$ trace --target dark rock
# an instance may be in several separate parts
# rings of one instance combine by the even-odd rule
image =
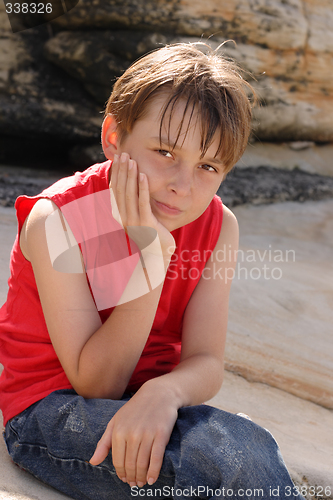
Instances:
[[[217,193],[228,207],[231,207],[247,203],[258,204],[289,201],[295,201],[302,202],[308,200],[319,200],[333,197],[333,177],[307,173],[298,169],[290,170],[276,169],[278,168],[261,166],[259,167],[235,168],[228,175],[226,179],[221,185]]]
[[[177,14],[179,6],[180,0],[109,0],[106,2],[103,0],[80,0],[79,4],[65,16],[61,16],[53,22],[57,26],[61,26],[62,29],[83,29],[87,28],[94,29],[120,29],[125,28],[138,29],[144,29],[150,31],[166,31],[171,32],[175,30],[179,23],[177,19]]]
[[[291,171],[262,166],[257,168],[236,168],[228,174],[227,178],[221,185],[217,193],[228,207],[232,207],[246,203],[261,204],[289,201],[303,202],[309,200],[318,200],[333,198],[333,178],[316,174],[310,174],[297,169]],[[7,206],[12,206],[19,194],[36,195],[57,179],[66,175],[71,175],[72,171],[53,173],[53,177],[44,173],[34,170],[26,175],[24,169],[9,169],[5,171],[0,170],[0,205]],[[105,160],[100,146],[93,146],[89,148],[77,148],[72,151],[73,159],[79,170],[83,170],[91,164]]]
[[[70,151],[69,155],[70,163],[81,170],[87,168],[92,165],[96,163],[103,163],[106,159],[103,152],[101,145],[93,145],[86,147],[80,146],[82,145],[77,145]]]
[[[10,162],[11,152],[6,143],[7,138],[30,139],[35,144],[46,142],[51,145],[50,154],[54,154],[53,143],[66,153],[77,145],[87,147],[99,140],[102,118],[101,112],[111,92],[113,83],[132,61],[161,45],[172,42],[207,40],[213,47],[232,37],[238,44],[224,44],[222,53],[239,61],[242,66],[257,77],[257,86],[261,104],[254,111],[254,137],[264,141],[304,141],[329,142],[333,140],[333,117],[332,79],[330,73],[330,61],[332,50],[329,26],[325,24],[325,8],[318,14],[313,2],[308,3],[308,16],[298,0],[279,0],[259,2],[244,0],[193,2],[185,0],[81,0],[70,12],[49,23],[14,34],[5,29],[0,34],[1,59],[0,64],[0,138],[2,135],[0,157]],[[0,10],[0,26],[5,28],[8,21],[4,9]],[[319,21],[324,23],[322,33],[316,28]],[[66,0],[72,7],[77,0]]]
[[[84,87],[94,98],[97,102],[103,105],[110,95],[113,83],[127,68],[130,63],[145,53],[154,49],[167,42],[167,37],[153,33],[148,34],[144,32],[112,31],[80,31],[70,32],[64,31],[47,41],[44,47],[44,55],[48,60],[64,69],[67,73],[83,83]]]
[[[19,144],[19,137],[34,137],[38,136],[42,141],[45,136],[51,139],[69,142],[78,141],[96,141],[100,134],[101,119],[96,108],[95,115],[85,108],[66,101],[61,101],[50,99],[46,97],[38,99],[34,97],[12,96],[13,98],[6,96],[0,95],[0,106],[1,110],[0,121],[0,134],[18,136],[17,144]]]
[[[48,60],[56,64],[62,68],[70,75],[88,85],[84,87],[100,102],[103,104],[110,94],[114,80],[118,76],[127,68],[129,64],[110,52],[108,45],[108,33],[104,32],[62,32],[45,43],[44,53]]]
[[[41,142],[45,139],[70,143],[81,142],[95,142],[99,138],[102,119],[100,115],[101,108],[92,101],[81,83],[68,76],[64,71],[47,61],[43,55],[43,46],[49,35],[45,27],[41,26],[16,35],[20,41],[22,49],[29,53],[29,58],[22,57],[19,61],[15,72],[10,75],[4,92],[0,93],[0,135],[6,137],[11,136],[27,138],[38,138]]]
[[[0,206],[13,206],[17,197],[23,194],[30,196],[36,195],[60,178],[73,173],[69,171],[58,172],[57,175],[55,172],[51,173],[47,171],[26,168],[6,167],[0,167]]]

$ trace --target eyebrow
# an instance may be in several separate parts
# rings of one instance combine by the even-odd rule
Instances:
[[[180,150],[181,148],[175,144],[166,137],[162,136],[161,138],[159,137],[153,137],[150,139],[155,140],[162,145],[166,145],[174,150]],[[212,158],[208,158],[204,161],[206,161],[209,163],[213,163],[217,164],[221,166],[225,166],[224,162],[220,159],[216,157]]]

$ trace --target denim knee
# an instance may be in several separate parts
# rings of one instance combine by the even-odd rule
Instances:
[[[196,488],[209,486],[213,490],[224,491],[228,488],[234,492],[237,498],[237,491],[254,490],[263,492],[263,498],[269,498],[269,493],[271,489],[293,484],[282,458],[279,448],[271,433],[248,419],[205,405],[181,408],[172,438],[176,438],[176,443],[170,440],[170,449],[178,443],[180,448],[178,453],[171,454],[175,475],[175,487],[183,488],[189,486]],[[166,453],[166,460],[170,455]]]

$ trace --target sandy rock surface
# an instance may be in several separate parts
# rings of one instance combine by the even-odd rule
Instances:
[[[333,425],[333,416],[332,412],[319,406],[264,384],[248,382],[239,376],[226,372],[223,386],[219,393],[207,403],[232,413],[243,413],[248,415],[253,421],[269,430],[278,442],[288,469],[296,485],[304,488],[305,497],[309,500],[316,498],[322,500],[333,499],[333,482],[331,462],[331,452],[333,444],[333,438],[329,430]],[[5,445],[1,439],[0,444],[0,500],[60,500],[69,498],[44,485],[27,473],[21,470],[12,463],[5,449]],[[311,495],[313,492],[322,493],[322,497]]]
[[[324,406],[333,409],[333,353],[332,336],[333,314],[333,271],[332,260],[333,238],[333,200],[315,202],[274,204],[266,206],[236,206],[234,211],[238,218],[240,227],[240,252],[231,294],[229,324],[229,336],[226,351],[226,364],[228,369],[240,374],[249,380],[263,382]]]
[[[236,276],[232,287],[226,357],[226,368],[235,372],[226,371],[224,384],[220,392],[209,403],[227,411],[247,414],[257,423],[270,430],[279,443],[285,461],[296,484],[303,487],[308,500],[316,498],[333,499],[332,451],[333,447],[332,435],[333,421],[332,402],[333,391],[332,382],[333,359],[332,338],[333,271],[331,263],[333,229],[332,224],[333,200],[254,206],[245,205],[234,208],[239,221],[241,234],[240,247],[245,254],[237,264],[247,269],[249,278],[245,279],[245,271],[240,271],[240,279]],[[0,443],[0,497],[6,500],[54,500],[66,497],[43,485],[12,464],[6,453],[5,446]],[[5,300],[10,248],[16,234],[14,208],[0,207],[0,302]],[[276,262],[269,259],[269,249],[272,256],[283,255],[284,261]],[[246,262],[246,256],[253,255],[250,250],[255,252],[256,261]],[[282,277],[274,280],[280,273],[272,269],[281,268]],[[288,249],[296,253],[290,253],[288,263],[286,257]],[[258,268],[262,273],[260,279],[255,278],[260,274],[253,268]],[[323,493],[316,497],[312,492]],[[266,271],[266,280],[263,269],[266,264]]]
[[[332,448],[333,444],[333,436],[330,431],[333,427],[333,412],[307,401],[265,384],[250,382],[241,377],[226,371],[223,386],[217,395],[207,403],[232,413],[243,413],[247,415],[255,422],[268,430],[272,433],[279,445],[285,462],[295,484],[305,487],[304,496],[309,500],[311,499],[310,485],[316,489],[312,491],[312,498],[323,488],[323,498],[333,498]]]
[[[297,141],[286,143],[271,143],[257,142],[249,144],[241,160],[237,163],[237,167],[241,168],[267,166],[288,170],[298,169],[315,175],[315,173],[326,176],[333,176],[333,144],[317,145],[315,143],[307,141]]]
[[[1,306],[5,302],[7,294],[7,281],[9,277],[9,261],[11,248],[15,240],[17,232],[17,225],[14,208],[5,208],[0,206],[0,276],[0,302]]]

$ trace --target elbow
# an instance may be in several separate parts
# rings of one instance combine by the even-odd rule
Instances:
[[[212,393],[211,397],[213,397],[218,393],[222,386],[224,378],[224,361],[218,358],[215,358],[211,361],[212,365],[212,369],[214,370],[211,377],[212,382],[211,389]]]
[[[85,399],[105,399],[120,400],[125,392],[127,385],[123,384],[113,384],[112,386],[97,382],[93,384],[89,383],[80,383],[72,384],[73,388],[79,396],[81,396]]]
[[[122,397],[125,391],[116,391],[118,390],[111,391],[99,390],[87,388],[75,388],[74,386],[74,389],[77,393],[80,397],[81,396],[85,399],[103,399],[120,400]]]

